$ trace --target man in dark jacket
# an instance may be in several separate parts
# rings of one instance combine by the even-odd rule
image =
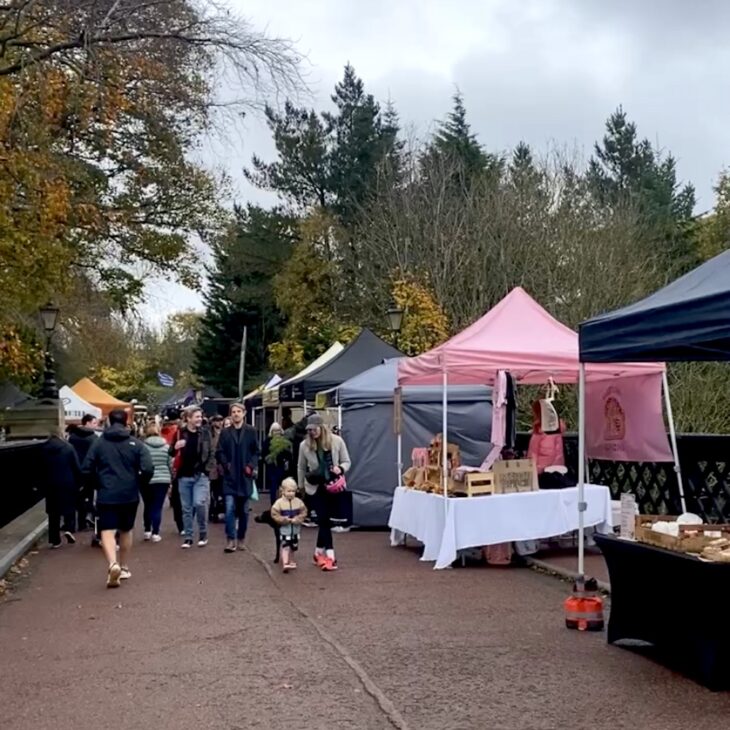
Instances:
[[[71,426],[68,430],[69,436],[68,443],[74,448],[80,465],[84,463],[89,450],[97,438],[96,431],[98,424],[98,419],[90,414],[84,414],[80,426]],[[89,522],[93,523],[93,486],[85,483],[80,490],[77,507],[78,517],[78,527],[81,532],[88,526]]]
[[[48,536],[51,547],[55,549],[61,547],[61,520],[63,519],[63,531],[67,541],[71,544],[76,542],[74,535],[75,529],[76,503],[81,484],[81,471],[75,450],[55,430],[43,446],[40,467],[40,481],[45,492],[46,512],[48,516]]]
[[[214,462],[210,429],[202,425],[203,415],[199,406],[191,406],[184,411],[185,422],[178,434],[177,439],[169,451],[175,458],[173,466],[177,476],[182,509],[184,536],[183,549],[191,548],[193,544],[194,516],[197,515],[199,534],[198,547],[205,547],[208,542],[207,530],[208,520],[207,513],[210,487],[209,482],[209,474]]]
[[[222,470],[223,476],[223,490],[225,502],[225,525],[227,541],[225,552],[232,553],[238,548],[243,548],[247,529],[249,501],[253,491],[253,484],[259,460],[259,448],[255,429],[244,422],[245,410],[241,403],[235,403],[230,406],[231,426],[223,430],[219,438],[216,459]]]
[[[109,415],[109,427],[92,446],[82,467],[83,473],[91,480],[97,491],[96,506],[98,523],[104,555],[108,562],[107,587],[118,587],[121,580],[131,578],[128,562],[132,546],[132,534],[142,486],[150,481],[154,471],[150,453],[143,443],[131,437],[127,425],[127,412],[122,410],[113,410]],[[119,531],[120,554],[117,562],[115,533]]]

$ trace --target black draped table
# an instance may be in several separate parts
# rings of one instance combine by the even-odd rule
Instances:
[[[693,556],[611,536],[597,534],[593,537],[602,550],[608,569],[611,588],[611,602],[607,636],[609,644],[625,639],[651,643],[668,666],[683,672],[712,690],[730,689],[730,620],[726,607],[725,591],[730,590],[730,564],[708,562]]]

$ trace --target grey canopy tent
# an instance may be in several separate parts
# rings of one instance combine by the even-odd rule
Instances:
[[[400,482],[396,438],[394,434],[394,391],[397,387],[397,358],[370,369],[341,384],[330,396],[331,401],[342,408],[342,433],[351,455],[352,465],[347,477],[348,487],[353,495],[353,523],[365,527],[387,526],[394,491]],[[491,389],[485,386],[456,386],[449,390],[449,433],[459,440],[464,463],[476,465],[482,462],[490,448],[489,439],[491,432]],[[442,427],[442,392],[440,386],[413,386],[402,389],[401,425],[403,453],[408,455],[414,447],[423,447]]]
[[[592,318],[580,325],[580,358],[584,362],[653,361],[707,361],[730,360],[730,249],[712,259],[651,295],[627,307]]]
[[[15,407],[31,399],[31,396],[25,393],[12,383],[5,381],[5,382],[0,383],[0,408],[10,408]]]
[[[403,356],[401,352],[384,341],[365,327],[338,355],[316,370],[305,375],[285,382],[279,388],[279,402],[294,402],[313,401],[318,393],[337,387],[345,381],[388,359]]]

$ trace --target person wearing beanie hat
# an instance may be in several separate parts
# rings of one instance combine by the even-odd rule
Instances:
[[[320,427],[324,426],[324,421],[321,415],[317,413],[313,413],[308,417],[307,422],[307,429],[310,429],[310,427]]]
[[[314,558],[315,564],[324,571],[332,571],[338,568],[334,550],[331,525],[331,518],[335,511],[337,495],[330,493],[326,485],[339,478],[347,472],[351,464],[350,458],[344,439],[330,432],[320,414],[314,413],[308,417],[306,424],[307,436],[300,446],[298,461],[298,484],[313,500],[318,518],[318,534]]]
[[[256,432],[253,427],[245,423],[245,407],[240,403],[233,403],[230,407],[231,426],[223,429],[220,435],[216,452],[216,459],[222,471],[225,506],[225,527],[227,542],[224,551],[229,554],[243,548],[247,530],[249,503],[258,469],[259,449]]]

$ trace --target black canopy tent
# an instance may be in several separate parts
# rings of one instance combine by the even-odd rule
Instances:
[[[579,356],[581,363],[581,377],[584,377],[585,363],[598,362],[675,361],[730,361],[730,249],[715,257],[646,298],[624,308],[592,318],[579,326]],[[686,511],[682,474],[678,458],[676,435],[666,372],[663,376],[663,387],[682,510]],[[579,468],[582,464],[584,454],[579,454]],[[580,402],[580,410],[584,413],[584,403]],[[579,427],[584,429],[584,418]]]
[[[595,317],[581,324],[579,329],[580,359],[585,362],[654,361],[719,361],[730,360],[730,250],[727,250],[653,294],[627,307]]]
[[[300,378],[282,384],[279,389],[279,401],[283,403],[292,402],[297,403],[314,401],[318,393],[332,389],[349,379],[379,364],[388,359],[402,357],[403,353],[384,341],[365,327],[338,355],[318,369]]]
[[[623,541],[609,536],[595,536],[607,562],[612,590],[612,601],[608,627],[609,644],[625,639],[638,640],[653,644],[665,658],[688,670],[705,685],[714,690],[729,688],[730,679],[725,662],[729,642],[727,632],[710,624],[707,628],[691,612],[693,599],[683,602],[683,597],[708,591],[727,578],[723,564],[702,561],[697,556],[656,548],[639,542]],[[729,249],[641,301],[622,309],[593,318],[579,326],[579,346],[582,373],[586,362],[662,360],[667,361],[730,361],[730,253]],[[657,622],[650,611],[657,601],[677,609]],[[667,396],[668,413],[673,449],[677,454],[673,420]],[[677,474],[683,511],[686,511],[678,459]],[[665,373],[664,390],[668,392]]]

